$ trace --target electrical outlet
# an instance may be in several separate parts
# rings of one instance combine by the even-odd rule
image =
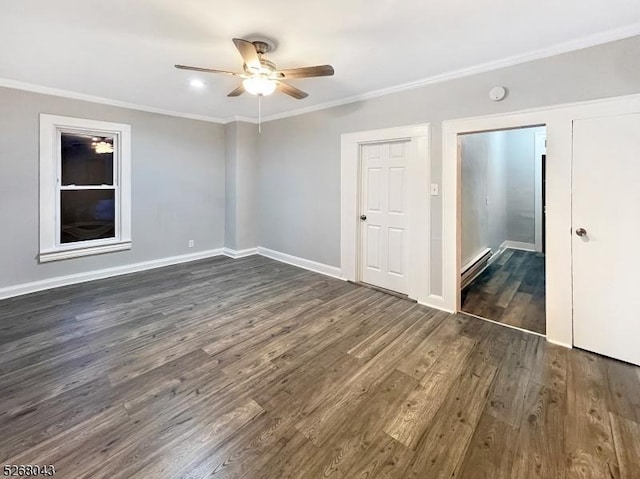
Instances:
[[[430,191],[432,196],[438,196],[439,194],[439,184],[431,184],[431,188]]]
[[[194,242],[195,244],[194,240],[189,240],[188,242],[188,246],[189,248],[193,248],[194,246]]]

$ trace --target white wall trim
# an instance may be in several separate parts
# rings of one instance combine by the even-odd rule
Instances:
[[[534,252],[536,251],[536,245],[532,243],[523,242],[507,240],[501,244],[500,249],[503,250],[508,248],[511,249]]]
[[[91,271],[69,275],[55,277],[8,287],[0,288],[0,300],[49,289],[97,280],[179,264],[223,255],[235,259],[241,258],[257,254],[281,262],[339,279],[343,279],[339,268],[261,247],[238,250],[227,248],[220,248],[182,255]]]
[[[621,28],[607,31],[520,54],[455,70],[428,77],[415,81],[373,91],[336,100],[263,117],[262,121],[266,122],[318,111],[360,101],[383,96],[394,93],[418,88],[429,85],[466,77],[558,55],[640,35],[640,22]]]
[[[258,248],[251,248],[240,250],[236,250],[226,247],[222,249],[222,254],[231,258],[236,259],[258,254]]]
[[[410,259],[408,273],[408,296],[418,301],[430,301],[430,276],[429,269],[430,247],[429,234],[431,197],[429,191],[431,162],[430,157],[430,124],[419,124],[407,126],[350,133],[345,133],[341,137],[341,270],[343,278],[355,282],[359,281],[359,233],[361,226],[359,206],[360,201],[361,161],[360,155],[361,145],[374,142],[385,142],[399,140],[409,140],[412,145],[408,167],[409,213],[409,229],[408,254]]]
[[[566,348],[571,349],[573,348],[573,345],[571,344],[557,341],[547,338],[547,341],[552,344]]]
[[[266,116],[262,118],[262,122],[266,122],[309,113],[382,96],[398,92],[419,88],[427,85],[440,83],[546,58],[640,35],[640,22],[628,26],[599,33],[534,50],[525,53],[446,72],[419,80],[351,96],[336,100]],[[225,124],[237,121],[243,121],[251,123],[257,123],[257,118],[238,116],[223,118],[174,111],[117,100],[28,83],[4,78],[0,78],[0,87],[5,87],[79,100],[159,114],[221,124]]]
[[[486,247],[468,261],[467,262],[466,264],[462,265],[460,272],[461,274],[474,264],[481,258],[491,251],[491,248]],[[497,255],[492,255],[495,256]]]
[[[487,265],[490,265],[496,261],[504,252],[506,248],[505,244],[503,243],[498,247],[498,251],[491,256],[488,261]]]
[[[455,311],[448,309],[445,302],[443,297],[438,295],[429,295],[424,298],[417,301],[420,305],[428,307],[446,312],[451,314],[455,314]]]
[[[0,288],[0,299],[4,299],[49,289],[107,278],[178,264],[218,256],[222,254],[222,248],[219,248],[195,253],[147,261],[143,262],[69,275],[55,277],[43,280],[2,288]]]
[[[124,124],[40,113],[39,192],[39,242],[40,262],[46,262],[90,255],[93,251],[98,254],[131,248],[131,125]],[[115,206],[114,237],[100,240],[88,240],[65,244],[60,243],[61,220],[59,203],[61,183],[61,134],[65,131],[78,131],[92,135],[108,135],[114,138],[113,171],[113,182],[110,186],[114,191]]]
[[[547,288],[546,303],[547,337],[550,342],[563,345],[573,344],[573,314],[571,240],[572,217],[571,202],[572,180],[572,133],[573,121],[577,119],[616,115],[634,112],[640,108],[640,94],[576,103],[524,111],[447,121],[443,122],[443,176],[442,185],[443,207],[443,293],[446,309],[460,310],[459,279],[459,259],[458,184],[459,158],[458,153],[458,135],[462,133],[497,130],[526,126],[547,125],[547,163],[546,194],[547,198],[546,231],[546,282]]]
[[[545,338],[547,337],[544,334],[529,330],[525,329],[502,322],[497,321],[487,318],[470,313],[463,311],[462,314],[476,319],[495,324],[500,326],[505,327],[525,333]]]
[[[534,213],[535,245],[535,251],[542,252],[543,246],[543,226],[544,222],[543,199],[543,185],[544,181],[543,174],[542,155],[546,155],[546,131],[544,132],[536,132],[534,136]]]
[[[39,257],[39,262],[44,263],[75,258],[79,257],[90,256],[108,253],[129,250],[131,249],[132,245],[131,241],[125,241],[96,246],[92,246],[84,248],[77,248],[65,250],[63,249],[54,250],[49,252],[45,251],[40,252]]]
[[[273,250],[263,247],[258,247],[257,251],[259,255],[285,263],[325,275],[333,277],[338,279],[342,279],[340,268],[313,261]]]
[[[0,87],[4,87],[36,93],[89,102],[139,111],[195,120],[213,123],[223,124],[236,120],[230,119],[226,119],[174,111],[123,101],[117,100],[61,89],[38,85],[4,78],[0,78]]]
[[[244,116],[233,115],[235,116],[231,116],[224,119],[224,123],[226,124],[236,122],[242,122],[254,124],[258,124],[258,119]]]

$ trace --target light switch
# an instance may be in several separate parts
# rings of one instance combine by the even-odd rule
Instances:
[[[431,184],[431,186],[430,191],[432,196],[438,196],[439,194],[439,184]]]

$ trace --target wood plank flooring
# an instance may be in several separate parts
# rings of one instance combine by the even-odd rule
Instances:
[[[482,273],[469,284],[462,292],[462,303],[461,310],[471,314],[541,334],[546,334],[545,298],[545,277],[544,254],[512,249],[507,249]]]
[[[237,260],[218,258],[52,290],[0,302],[0,464],[53,464],[60,478],[474,478],[638,478],[640,469],[640,368],[577,350],[569,350],[547,344],[542,338],[466,316],[452,316],[403,299],[255,256]]]

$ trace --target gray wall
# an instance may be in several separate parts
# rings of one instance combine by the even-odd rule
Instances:
[[[460,140],[461,146],[461,237],[462,263],[463,267],[488,247],[496,254],[501,244],[507,239],[507,195],[506,132],[489,132],[462,136]]]
[[[507,184],[507,199],[508,203],[507,222],[508,240],[535,244],[535,162],[540,160],[535,158],[535,133],[547,131],[544,127],[513,130],[508,132],[506,144]]]
[[[226,135],[226,215],[225,246],[235,250],[254,248],[258,245],[257,230],[258,168],[259,170],[258,133],[256,125],[243,122],[234,122],[226,125],[225,129]]]
[[[236,237],[236,179],[237,135],[237,123],[233,122],[225,125],[225,222],[225,239],[224,243],[226,247],[235,249]]]
[[[224,243],[225,173],[224,127],[220,125],[142,112],[4,88],[0,88],[0,222],[3,226],[0,236],[0,288],[60,276],[191,253],[222,247]],[[37,263],[39,233],[39,113],[46,113],[124,123],[132,125],[132,249],[128,251],[42,264]],[[195,248],[188,248],[188,239],[195,240]]]
[[[535,134],[541,132],[547,132],[545,127],[530,128],[470,134],[461,136],[461,212],[462,266],[489,247],[495,254],[505,240],[535,244]]]
[[[432,126],[432,181],[438,183],[441,179],[441,124],[443,120],[491,114],[640,92],[640,70],[637,66],[640,38],[636,37],[498,70],[311,113],[264,123],[260,142],[260,246],[335,266],[340,266],[340,137],[342,133],[429,122]],[[432,294],[440,294],[442,281],[442,196],[431,198],[431,274]],[[505,102],[495,103],[488,100],[488,90],[497,85],[505,85],[511,91]],[[336,78],[325,81],[340,81],[338,71]]]
[[[258,246],[258,227],[256,218],[258,206],[259,155],[258,146],[258,127],[254,124],[237,122],[237,138],[238,142],[236,160],[236,234],[235,249],[241,250]]]

